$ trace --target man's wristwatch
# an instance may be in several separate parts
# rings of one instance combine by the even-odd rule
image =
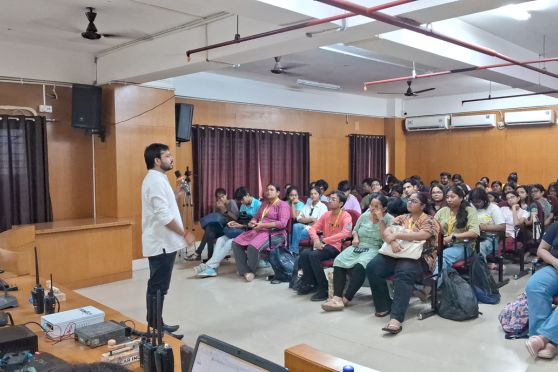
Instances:
[[[457,238],[453,233],[451,236],[451,241],[454,242],[458,239]]]

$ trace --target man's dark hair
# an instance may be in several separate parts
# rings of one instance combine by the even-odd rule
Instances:
[[[420,186],[420,182],[413,178],[407,178],[402,182],[403,186],[405,183],[409,183],[413,186],[418,187]]]
[[[443,171],[445,172],[441,172],[439,176],[442,177],[444,176],[448,177],[449,180],[451,178],[451,174],[448,172]]]
[[[214,195],[216,199],[219,195],[225,195],[227,194],[225,189],[220,187],[216,189],[215,190]]]
[[[469,194],[469,201],[474,204],[475,202],[479,202],[483,203],[480,209],[486,209],[489,205],[489,201],[487,193],[484,189],[478,188],[474,188]]]
[[[369,186],[372,186],[372,182],[377,179],[371,178],[366,178],[362,180],[362,184],[365,184]]]
[[[337,189],[342,192],[346,192],[351,190],[351,185],[349,181],[348,180],[344,180],[340,182],[339,183]]]
[[[328,188],[329,187],[328,183],[324,180],[322,179],[320,179],[315,182],[315,186],[316,186],[320,188],[322,193],[326,193],[325,192]]]
[[[403,184],[401,183],[396,183],[394,184],[393,185],[391,191],[394,191],[400,194],[401,196],[403,193]]]
[[[167,145],[158,143],[153,143],[146,147],[145,151],[144,152],[144,157],[147,169],[149,170],[154,168],[155,164],[155,159],[158,158],[160,159],[161,153],[170,149]]]
[[[242,186],[235,190],[233,196],[235,200],[240,201],[246,196],[251,194],[250,193],[246,187]]]

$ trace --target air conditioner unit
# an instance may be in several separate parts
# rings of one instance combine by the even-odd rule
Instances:
[[[479,128],[490,128],[496,126],[496,114],[485,114],[483,115],[454,116],[452,116],[451,121],[451,127],[456,129]]]
[[[406,118],[405,123],[406,130],[410,132],[415,131],[440,130],[448,129],[450,120],[450,115],[440,115],[436,116],[430,116],[412,117]]]
[[[526,125],[547,125],[555,123],[555,115],[553,110],[547,109],[549,110],[518,111],[506,112],[504,114],[504,121],[507,126]]]

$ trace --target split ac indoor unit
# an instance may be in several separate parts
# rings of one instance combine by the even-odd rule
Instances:
[[[547,125],[555,123],[555,115],[553,110],[548,109],[546,110],[520,111],[504,112],[504,121],[506,126],[527,125]]]
[[[483,114],[481,115],[455,116],[451,116],[451,127],[456,129],[479,128],[490,128],[496,126],[496,114]]]
[[[405,127],[408,132],[418,131],[441,130],[448,129],[450,120],[450,115],[439,115],[435,116],[430,116],[410,117],[405,119]]]

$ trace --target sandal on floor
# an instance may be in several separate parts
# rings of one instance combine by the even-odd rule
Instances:
[[[537,353],[537,357],[544,359],[552,359],[556,356],[557,350],[556,346],[549,342],[548,342],[544,348]]]
[[[533,358],[537,358],[538,357],[538,353],[544,349],[545,348],[545,344],[543,338],[540,336],[531,336],[526,342],[525,344],[527,349],[529,353]]]
[[[201,256],[194,252],[188,255],[184,258],[184,260],[189,261],[201,261]]]
[[[375,312],[374,315],[376,317],[384,317],[390,314],[390,311],[385,311],[383,312]]]
[[[395,335],[401,332],[402,330],[402,326],[400,323],[399,326],[393,325],[389,323],[384,327],[383,326],[382,331]]]

